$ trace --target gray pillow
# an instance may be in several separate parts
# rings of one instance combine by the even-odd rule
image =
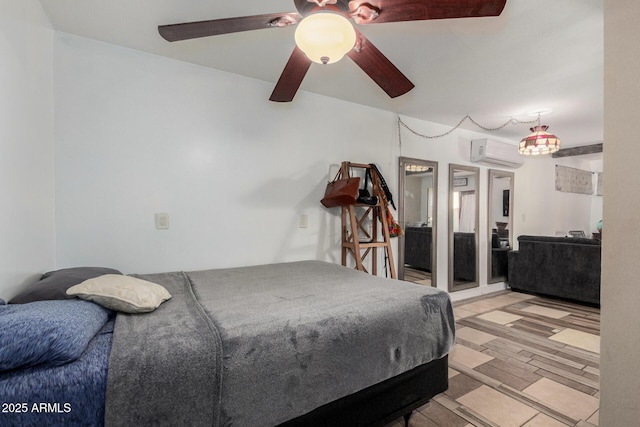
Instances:
[[[65,294],[67,289],[86,280],[108,274],[123,274],[119,271],[111,268],[97,267],[76,267],[47,272],[43,274],[40,280],[27,286],[22,292],[9,301],[10,304],[22,304],[36,301],[47,300],[54,300],[71,299],[76,297]]]

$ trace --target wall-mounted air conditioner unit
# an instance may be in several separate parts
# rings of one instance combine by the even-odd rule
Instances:
[[[471,153],[470,158],[471,162],[492,165],[496,165],[511,168],[518,168],[524,164],[525,158],[518,153],[518,147],[513,145],[488,139],[471,140]]]

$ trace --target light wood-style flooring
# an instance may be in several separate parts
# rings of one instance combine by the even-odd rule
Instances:
[[[431,286],[431,274],[430,272],[417,269],[407,266],[405,266],[404,271],[404,280],[415,283],[424,285]]]
[[[449,389],[413,413],[409,424],[413,427],[447,427],[480,426],[517,427],[568,426],[589,427],[598,425],[599,391],[600,309],[558,300],[505,291],[483,297],[454,303],[454,313],[456,320],[456,343],[449,357],[450,376]],[[404,425],[403,420],[397,420],[386,427],[400,427]]]

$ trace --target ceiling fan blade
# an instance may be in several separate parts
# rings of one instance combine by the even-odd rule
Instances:
[[[277,13],[212,20],[158,26],[158,30],[161,36],[170,42],[224,34],[270,28],[275,27],[284,27],[295,24],[303,18],[296,12],[289,13]]]
[[[310,66],[312,61],[308,59],[306,55],[296,46],[285,67],[269,99],[275,102],[291,102],[302,82]]]
[[[355,0],[349,2],[349,7],[355,22],[359,24],[409,21],[439,19],[497,16],[501,14],[506,4],[506,0]]]
[[[356,47],[346,54],[371,78],[392,98],[405,94],[414,88],[414,84],[381,52],[363,35],[356,29],[357,38]]]

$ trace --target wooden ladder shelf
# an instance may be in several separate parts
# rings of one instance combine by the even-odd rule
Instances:
[[[342,222],[342,265],[346,266],[349,253],[354,259],[356,264],[355,269],[361,271],[369,273],[364,265],[366,257],[371,255],[371,275],[377,275],[378,259],[378,249],[386,250],[391,279],[396,279],[396,272],[390,240],[389,228],[386,213],[387,208],[383,198],[384,194],[377,174],[370,165],[347,162],[342,162],[341,169],[341,177],[351,176],[351,170],[354,168],[367,170],[371,170],[372,188],[371,195],[377,197],[377,203],[373,205],[356,203],[355,205],[342,206],[341,218]],[[377,228],[381,227],[381,233]]]

